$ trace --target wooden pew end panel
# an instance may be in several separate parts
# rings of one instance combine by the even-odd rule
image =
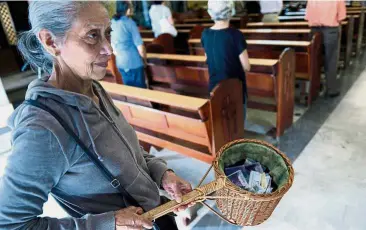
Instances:
[[[309,107],[311,103],[312,103],[312,101],[316,99],[319,93],[320,89],[321,68],[323,59],[322,56],[322,35],[319,33],[315,33],[311,41],[309,60],[310,66],[309,70],[310,84],[310,90],[307,103]]]
[[[277,80],[277,90],[276,94],[277,102],[277,124],[276,137],[281,136],[287,128],[291,126],[293,122],[294,107],[295,89],[295,71],[296,61],[294,49],[286,48],[280,57],[279,62]]]
[[[221,82],[212,90],[210,103],[211,107],[211,116],[213,131],[212,133],[213,137],[213,153],[216,153],[222,146],[231,141],[245,137],[244,136],[244,124],[243,103],[242,82],[237,79],[228,79]]]

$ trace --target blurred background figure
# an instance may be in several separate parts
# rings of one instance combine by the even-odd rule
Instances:
[[[324,59],[324,63],[326,83],[326,95],[331,97],[335,97],[340,95],[341,80],[337,78],[338,62],[338,56],[340,44],[340,25],[342,20],[346,18],[346,8],[344,0],[325,1],[317,0],[309,0],[307,3],[306,14],[305,18],[309,23],[312,33],[319,32],[322,34],[323,39],[324,53],[325,51]]]
[[[278,17],[278,16],[282,10],[283,6],[283,1],[281,0],[259,0],[261,12],[263,15],[262,22],[279,22]]]
[[[150,20],[151,20],[152,29],[154,33],[154,36],[157,37],[161,34],[166,33],[168,33],[174,36],[178,35],[177,34],[177,32],[174,26],[174,21],[172,15],[172,14],[169,8],[163,4],[165,2],[161,1],[153,1],[152,5],[149,11]]]
[[[236,29],[230,27],[230,20],[232,13],[233,1],[214,1],[208,1],[208,12],[215,23],[212,27],[204,30],[202,34],[201,42],[204,48],[207,59],[210,77],[209,82],[209,89],[210,91],[222,80],[230,78],[237,78],[241,80],[243,84],[243,97],[244,109],[246,108],[246,99],[247,95],[245,71],[249,71],[250,69],[249,59],[247,49],[247,45],[243,33]],[[246,110],[244,110],[244,118],[246,113]]]
[[[144,67],[144,63],[146,58],[146,54],[144,45],[138,28],[135,22],[127,16],[130,10],[130,5],[128,1],[117,1],[116,9],[116,13],[113,17],[111,22],[112,24],[111,26],[113,30],[111,34],[111,42],[116,58],[116,64],[122,76],[124,84],[128,85],[142,88],[146,88],[145,76]]]

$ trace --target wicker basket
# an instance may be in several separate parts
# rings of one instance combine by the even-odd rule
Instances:
[[[183,202],[179,204],[175,201],[171,201],[143,214],[143,216],[151,220],[158,218],[170,212],[181,205],[193,202],[200,202],[205,205],[213,212],[223,219],[232,224],[242,226],[251,226],[260,224],[268,219],[284,195],[289,189],[293,183],[294,173],[289,159],[279,150],[273,146],[265,142],[261,141],[245,139],[241,139],[229,143],[220,149],[215,160],[210,168],[203,177],[198,187],[191,192],[182,197]],[[244,146],[251,147],[251,152],[252,156],[259,156],[263,153],[266,153],[277,158],[268,158],[266,162],[271,162],[272,159],[280,161],[280,166],[274,166],[277,172],[286,172],[272,177],[274,181],[282,179],[277,189],[272,194],[254,194],[238,187],[229,180],[224,173],[222,167],[224,163],[223,160],[226,156],[238,155],[240,157],[247,157],[248,152],[236,151],[236,148]],[[202,182],[206,177],[212,168],[214,168],[216,180],[207,184],[200,186]],[[207,199],[215,199],[218,207],[221,213],[219,213],[203,202]],[[263,165],[269,167],[265,163],[257,160]],[[270,174],[272,174],[271,166],[270,168]],[[277,170],[279,167],[280,171]]]
[[[287,183],[272,193],[260,195],[251,193],[236,186],[229,180],[225,180],[225,184],[224,187],[216,192],[216,199],[217,205],[221,212],[228,221],[233,224],[243,226],[251,226],[260,224],[268,219],[284,195],[292,185],[294,177],[294,172],[289,159],[279,150],[273,146],[262,141],[242,139],[244,140],[240,140],[234,141],[222,147],[217,154],[217,158],[213,163],[213,167],[215,171],[215,175],[216,179],[223,177],[226,177],[224,173],[219,166],[219,160],[225,151],[235,145],[242,143],[252,143],[264,146],[273,151],[282,157],[288,169],[289,175]],[[234,197],[237,199],[230,199],[230,197]],[[217,198],[219,197],[228,197],[226,198]]]

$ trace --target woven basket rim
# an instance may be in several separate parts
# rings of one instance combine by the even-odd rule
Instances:
[[[283,197],[285,193],[289,190],[293,183],[294,177],[294,171],[290,160],[284,153],[274,146],[264,141],[252,139],[240,139],[230,142],[222,147],[220,149],[217,153],[215,160],[213,162],[213,167],[217,175],[219,175],[226,178],[226,175],[219,168],[219,164],[218,160],[226,149],[237,144],[244,143],[251,143],[260,144],[265,146],[273,150],[282,157],[285,163],[288,168],[289,174],[289,178],[287,182],[281,189],[277,189],[275,192],[268,194],[255,194],[246,190],[242,189],[235,185],[229,180],[226,180],[224,187],[231,190],[241,194],[248,197],[245,199],[252,200],[261,201],[265,201],[274,200]]]

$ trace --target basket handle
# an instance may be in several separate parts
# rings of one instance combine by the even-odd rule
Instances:
[[[199,187],[187,194],[182,197],[182,201],[183,202],[179,203],[174,200],[173,200],[155,208],[141,215],[144,217],[151,221],[152,221],[173,211],[177,208],[183,205],[188,204],[192,202],[200,202],[204,200],[205,200],[205,196],[214,192],[224,187],[225,182],[225,178],[218,178],[218,179],[214,181]]]
[[[215,210],[203,201],[201,202],[199,203],[201,203],[205,206],[212,212],[222,219],[223,220],[231,224],[236,225],[238,224],[233,221],[228,219],[221,214]]]

